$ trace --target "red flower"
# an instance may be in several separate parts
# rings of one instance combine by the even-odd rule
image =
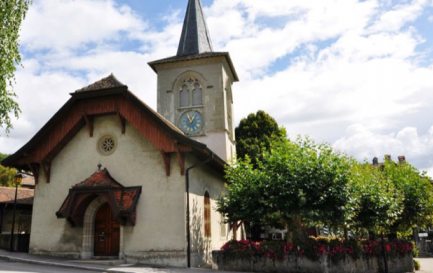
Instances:
[[[387,253],[391,252],[391,246],[388,242],[385,246],[385,249]]]

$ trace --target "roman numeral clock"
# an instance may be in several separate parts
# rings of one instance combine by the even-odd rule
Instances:
[[[180,117],[179,122],[179,128],[186,134],[191,136],[200,134],[202,131],[203,125],[204,123],[203,118],[201,113],[195,110],[185,111]]]

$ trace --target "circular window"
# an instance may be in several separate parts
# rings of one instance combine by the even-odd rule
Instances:
[[[108,135],[101,137],[98,142],[98,151],[103,155],[111,155],[115,151],[117,147],[117,143],[116,139],[112,136]]]

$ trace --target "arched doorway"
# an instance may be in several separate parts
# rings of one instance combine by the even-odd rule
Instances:
[[[113,214],[111,209],[108,203],[105,203],[97,210],[95,215],[94,230],[94,256],[106,256],[115,257],[119,256],[120,240],[120,224],[117,220],[113,218]]]

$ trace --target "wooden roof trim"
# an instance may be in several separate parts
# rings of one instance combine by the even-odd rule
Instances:
[[[79,93],[74,93],[72,97],[38,132],[30,141],[14,154],[2,162],[6,165],[20,167],[24,169],[28,168],[29,164],[38,164],[47,159],[52,160],[79,131],[82,127],[86,125],[85,117],[110,114],[119,114],[129,122],[147,139],[158,149],[167,152],[189,152],[194,151],[200,154],[203,153],[208,154],[210,151],[207,146],[191,139],[185,135],[142,102],[130,92],[122,88],[108,89],[103,92],[99,91],[91,91]],[[213,163],[220,166],[224,166],[225,162],[217,156]],[[65,118],[65,113],[73,113],[66,116],[66,122],[61,120]],[[121,99],[115,98],[119,95],[123,95]],[[157,142],[153,136],[159,136]],[[137,107],[131,107],[130,102]],[[51,141],[56,138],[58,141]],[[96,104],[94,99],[98,99]]]

